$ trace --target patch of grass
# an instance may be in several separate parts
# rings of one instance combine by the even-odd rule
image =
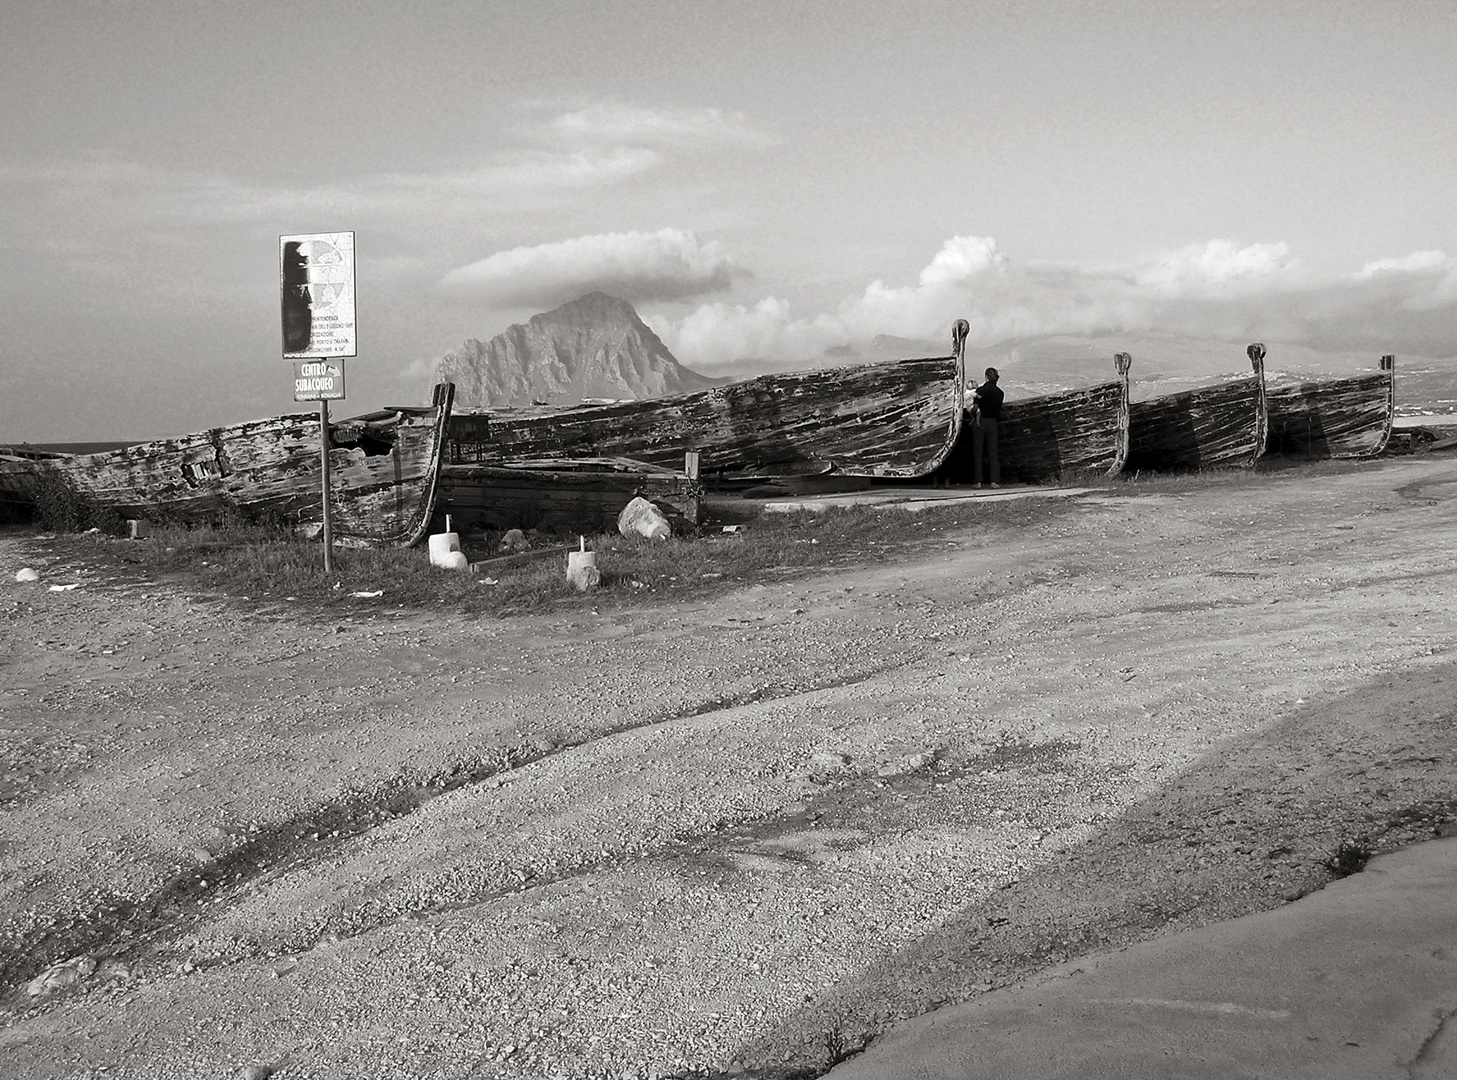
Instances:
[[[1351,460],[1326,460],[1311,462],[1276,457],[1260,459],[1253,468],[1226,467],[1192,471],[1171,471],[1141,470],[1125,472],[1116,477],[1091,477],[1078,484],[1106,489],[1155,494],[1185,494],[1214,489],[1240,488],[1259,485],[1297,471],[1302,478],[1347,474],[1372,467],[1373,461]]]
[[[240,516],[199,528],[163,524],[149,540],[114,544],[116,557],[157,578],[255,603],[285,602],[336,616],[343,611],[440,610],[504,616],[533,611],[586,609],[703,597],[748,583],[773,582],[832,569],[862,566],[944,545],[1013,544],[1022,530],[1079,510],[1074,500],[1037,498],[1003,501],[970,500],[917,512],[869,506],[832,507],[823,512],[767,513],[751,499],[715,498],[707,503],[713,522],[660,543],[608,533],[587,537],[587,546],[596,552],[601,586],[580,594],[566,582],[563,551],[524,565],[487,569],[479,575],[435,569],[425,550],[335,548],[332,574],[324,574],[321,543],[299,540],[282,521],[249,521]],[[1132,494],[1177,494],[1260,485],[1273,477],[1260,469],[1079,478],[1079,485]],[[466,556],[476,562],[496,555],[498,536],[465,537]],[[1302,468],[1302,475],[1342,474],[1371,466],[1369,462],[1321,462]],[[576,538],[533,537],[534,545],[557,545]],[[722,532],[725,523],[739,524],[739,532]],[[353,596],[380,591],[380,597]]]
[[[226,526],[160,526],[146,540],[91,543],[94,538],[57,536],[51,543],[72,559],[106,560],[107,556],[147,577],[256,604],[284,602],[337,615],[344,611],[437,610],[505,616],[532,611],[585,609],[701,597],[752,582],[772,582],[823,570],[869,565],[895,554],[945,549],[948,544],[995,543],[1025,527],[1069,511],[1065,500],[1034,499],[937,507],[916,513],[867,507],[831,508],[822,513],[769,514],[748,500],[732,510],[740,531],[724,533],[722,522],[702,526],[696,532],[657,542],[612,533],[586,537],[602,577],[600,587],[579,594],[565,579],[566,553],[559,551],[534,562],[478,574],[440,570],[430,565],[426,548],[335,548],[332,573],[324,574],[321,543],[301,540],[280,526],[239,522]],[[464,544],[472,562],[496,555],[494,537]],[[563,538],[540,537],[536,544],[561,544]],[[353,596],[380,591],[380,597]]]

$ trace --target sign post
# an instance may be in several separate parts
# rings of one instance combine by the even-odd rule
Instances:
[[[283,358],[295,361],[294,401],[319,401],[322,474],[322,524],[325,573],[332,573],[332,518],[330,502],[329,400],[344,399],[344,358],[356,356],[354,232],[289,235],[280,237],[280,270]]]

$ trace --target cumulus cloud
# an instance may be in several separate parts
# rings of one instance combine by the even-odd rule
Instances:
[[[1457,261],[1437,250],[1377,260],[1345,276],[1318,271],[1297,258],[1284,243],[1242,244],[1223,238],[1119,264],[1016,263],[988,237],[958,236],[947,240],[911,285],[892,285],[878,279],[828,313],[796,318],[787,303],[771,296],[752,304],[707,303],[680,320],[655,320],[654,329],[684,363],[709,373],[743,373],[808,366],[836,347],[866,343],[879,334],[942,341],[958,317],[969,321],[973,346],[1055,334],[1095,335],[1154,331],[1237,342],[1260,338],[1330,348],[1450,355],[1457,324]]]
[[[742,371],[749,360],[753,371],[792,370],[806,366],[821,358],[827,349],[849,343],[848,330],[833,316],[823,315],[807,320],[791,318],[789,302],[769,296],[750,306],[719,302],[702,305],[679,321],[650,317],[645,320],[665,341],[675,356],[696,370],[706,373]]]
[[[1416,252],[1403,258],[1388,258],[1367,263],[1355,276],[1357,281],[1369,287],[1383,287],[1395,295],[1402,308],[1414,311],[1426,311],[1457,303],[1457,260],[1438,250]]]
[[[1255,291],[1266,290],[1279,281],[1294,282],[1301,273],[1300,264],[1292,259],[1287,244],[1253,244],[1241,248],[1231,240],[1217,239],[1202,245],[1191,245],[1156,259],[1151,265],[1135,269],[1134,280],[1138,286],[1165,296],[1209,295],[1224,290],[1245,288]]]
[[[702,242],[692,233],[667,227],[654,233],[636,232],[599,234],[535,246],[513,248],[450,271],[440,283],[451,291],[478,297],[502,307],[554,306],[596,289],[635,302],[690,299],[724,291],[744,272],[732,262],[717,242]]]

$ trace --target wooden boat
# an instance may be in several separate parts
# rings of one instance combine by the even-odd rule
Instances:
[[[472,464],[445,464],[441,473],[436,504],[437,531],[443,531],[444,516],[449,514],[453,528],[464,531],[540,530],[559,534],[608,532],[615,531],[619,514],[633,498],[641,496],[655,503],[676,527],[699,524],[704,485],[682,472],[624,458],[589,458],[514,462],[511,466]]]
[[[1114,477],[1123,469],[1129,446],[1129,353],[1115,354],[1116,380],[1087,388],[1004,402],[998,435],[998,454],[1001,479],[1004,483],[1035,483],[1090,472]],[[970,423],[966,424],[966,436],[941,475],[953,482],[974,481]]]
[[[667,468],[681,467],[686,451],[698,451],[702,478],[708,482],[816,474],[907,479],[928,476],[948,459],[960,435],[965,403],[964,345],[969,326],[959,319],[953,330],[952,355],[765,376],[692,393],[635,401],[567,407],[478,410],[454,415],[450,429],[450,459],[453,464],[507,465],[528,460],[624,457]]]
[[[32,503],[45,485],[63,482],[94,504],[128,517],[159,521],[204,522],[236,512],[248,517],[282,516],[306,535],[317,535],[322,527],[320,424],[318,414],[293,414],[248,422],[92,455],[0,456],[0,487],[13,501]],[[425,536],[432,515],[454,389],[450,383],[435,386],[431,406],[393,407],[330,424],[331,524],[336,540],[410,546]]]
[[[1303,382],[1297,385],[1268,389],[1269,452],[1312,458],[1358,458],[1376,456],[1385,449],[1391,437],[1395,411],[1395,356],[1383,355],[1378,372],[1337,379]]]
[[[1254,343],[1246,349],[1254,374],[1223,383],[1130,404],[1130,444],[1126,469],[1176,470],[1218,467],[1250,467],[1264,454],[1267,437],[1266,391],[1264,377],[1264,345]]]

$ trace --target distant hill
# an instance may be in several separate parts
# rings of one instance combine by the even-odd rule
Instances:
[[[825,365],[921,358],[951,355],[950,337],[943,343],[881,334],[876,336],[868,343],[835,347],[826,351],[824,361]]]
[[[707,377],[682,366],[626,301],[596,291],[551,311],[533,316],[526,324],[515,324],[486,343],[469,338],[459,350],[445,355],[436,364],[436,380],[456,382],[456,402],[459,407],[512,406],[534,403],[574,404],[586,399],[641,399],[699,390],[733,380]]]

